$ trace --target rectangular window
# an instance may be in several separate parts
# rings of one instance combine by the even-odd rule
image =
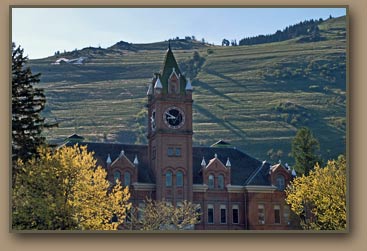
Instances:
[[[201,205],[199,204],[197,204],[196,212],[197,216],[197,220],[199,224],[201,221],[201,213],[202,215],[201,210]]]
[[[279,224],[281,223],[280,214],[280,206],[278,205],[274,205],[274,222],[275,224]]]
[[[288,205],[285,205],[283,209],[284,210],[283,214],[284,212],[284,222],[288,225],[290,225],[290,209]]]
[[[265,224],[265,211],[264,204],[258,204],[258,224]]]
[[[222,224],[226,224],[227,222],[227,218],[226,207],[225,205],[221,205],[220,208],[220,223]]]
[[[129,172],[125,172],[124,175],[124,185],[126,186],[130,186],[131,182],[131,176]]]
[[[183,173],[180,171],[179,170],[176,174],[176,186],[178,187],[182,187],[183,185]]]
[[[167,155],[169,156],[173,156],[174,154],[174,149],[171,147],[170,146],[167,150]]]
[[[153,147],[152,152],[152,159],[155,159],[156,157],[156,149],[157,148]]]
[[[208,205],[208,209],[207,207],[208,213],[208,224],[213,224],[214,222],[214,210],[213,205]]]
[[[218,188],[220,189],[224,189],[224,176],[220,174],[218,177]]]
[[[239,209],[238,205],[233,205],[232,208],[232,213],[233,221],[232,219],[233,224],[239,224]]]
[[[208,185],[209,189],[214,189],[214,176],[213,175],[209,175],[208,180]]]
[[[171,171],[167,171],[166,174],[166,187],[171,187],[172,185],[172,173]]]
[[[181,148],[176,148],[175,151],[175,155],[177,156],[181,156]]]
[[[138,220],[142,220],[143,218],[145,206],[145,203],[139,203],[137,215]]]

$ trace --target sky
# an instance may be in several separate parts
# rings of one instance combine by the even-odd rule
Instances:
[[[330,16],[337,17],[346,15],[346,8],[12,8],[12,41],[21,46],[30,59],[42,58],[54,55],[56,51],[70,51],[76,49],[81,49],[89,46],[107,48],[122,40],[131,43],[146,43],[162,41],[177,37],[194,36],[200,41],[203,37],[207,42],[220,45],[224,37],[229,40],[235,39],[238,41],[243,38],[264,34],[271,34],[288,26],[305,20],[322,18],[326,19]]]

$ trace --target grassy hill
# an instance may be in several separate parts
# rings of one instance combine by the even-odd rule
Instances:
[[[346,152],[346,26],[345,16],[324,21],[319,25],[321,40],[316,42],[307,42],[301,37],[281,42],[247,46],[213,46],[192,40],[173,40],[171,45],[177,60],[184,73],[193,78],[194,94],[194,145],[210,145],[220,139],[224,139],[240,149],[260,159],[269,159],[268,150],[283,152],[282,161],[292,162],[288,155],[292,141],[298,127],[309,126],[320,142],[322,156],[327,159]],[[120,42],[106,49],[98,48],[88,48],[42,59],[29,61],[33,73],[42,72],[41,85],[45,90],[48,104],[44,115],[49,119],[57,119],[60,127],[47,133],[47,138],[53,142],[59,142],[75,132],[91,141],[146,143],[145,133],[147,121],[145,109],[147,85],[153,74],[161,69],[167,46],[167,41],[151,44],[132,44]],[[51,65],[58,58],[63,57],[72,58],[82,56],[89,57],[84,65],[63,64]]]

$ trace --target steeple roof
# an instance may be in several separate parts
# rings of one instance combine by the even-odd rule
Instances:
[[[180,77],[180,92],[184,92],[185,91],[186,83],[186,79],[182,74],[179,67],[177,62],[171,49],[171,48],[170,44],[169,46],[166,53],[164,61],[162,73],[161,73],[160,77],[159,77],[163,87],[163,93],[167,93],[168,87],[168,80],[170,77],[174,68],[176,75]]]

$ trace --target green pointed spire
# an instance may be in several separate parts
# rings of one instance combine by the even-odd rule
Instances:
[[[177,63],[177,62],[171,49],[170,41],[169,39],[168,49],[165,58],[162,73],[160,77],[161,82],[163,87],[163,93],[167,93],[168,89],[168,80],[173,71],[175,71],[178,76],[181,75],[180,82],[180,92],[184,94],[186,84],[186,80],[184,76],[182,74]]]

